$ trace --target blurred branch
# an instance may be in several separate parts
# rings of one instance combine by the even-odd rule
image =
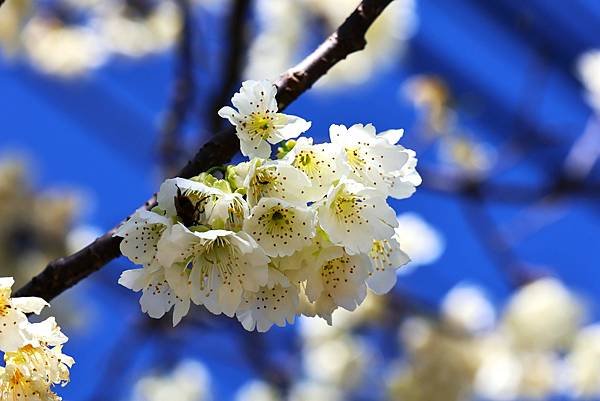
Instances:
[[[485,178],[471,177],[462,174],[445,171],[420,168],[419,170],[423,178],[423,187],[429,190],[442,193],[450,193],[467,199],[479,198],[491,202],[522,204],[535,202],[544,197],[559,199],[567,196],[593,200],[600,200],[600,183],[594,182],[587,182],[570,178],[561,173],[551,182],[537,187],[525,184],[513,183],[498,183],[488,182]]]
[[[366,44],[365,35],[367,30],[384,9],[393,0],[363,0],[353,12],[332,35],[327,38],[319,47],[296,66],[287,71],[277,83],[278,89],[277,99],[280,111],[284,109],[309,88],[331,68],[350,54],[363,49]],[[120,255],[119,245],[122,238],[112,236],[114,228],[75,254],[50,262],[45,269],[22,288],[16,292],[14,296],[39,296],[49,301],[64,291],[99,269]],[[228,162],[239,149],[239,142],[233,129],[228,129],[212,137],[176,176],[187,178],[191,177],[213,166]],[[154,197],[145,203],[144,208],[150,208],[157,204]]]
[[[159,146],[159,152],[163,171],[166,176],[170,176],[177,171],[176,167],[179,163],[181,155],[181,130],[187,116],[193,104],[195,96],[193,37],[193,18],[189,0],[176,0],[181,20],[181,25],[175,55],[175,75],[170,104],[161,129],[162,136]]]
[[[486,209],[483,200],[478,195],[480,192],[475,191],[473,198],[468,201],[462,203],[465,216],[473,229],[477,238],[480,242],[488,251],[493,260],[494,264],[498,270],[506,279],[511,288],[518,288],[534,280],[538,277],[542,275],[541,272],[535,272],[529,267],[525,265],[515,253],[511,246],[505,239]]]
[[[245,62],[247,50],[246,29],[246,19],[251,4],[251,0],[234,0],[232,10],[227,22],[227,47],[222,65],[225,70],[224,71],[221,84],[212,98],[209,104],[208,111],[208,121],[210,121],[210,126],[211,132],[216,133],[221,129],[224,120],[217,114],[218,110],[224,105],[228,103],[228,99],[238,83],[240,79]]]

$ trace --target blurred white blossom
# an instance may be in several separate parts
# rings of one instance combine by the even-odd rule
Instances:
[[[193,360],[183,360],[170,373],[163,375],[153,375],[144,377],[136,383],[133,396],[131,401],[163,401],[167,400],[188,401],[209,401],[212,399],[210,375],[204,365],[197,361]]]
[[[478,332],[490,329],[494,327],[496,318],[496,313],[494,308],[485,294],[482,288],[473,285],[463,284],[452,288],[450,292],[445,295],[442,304],[442,313],[445,320],[454,327],[469,332]]]
[[[562,348],[568,346],[574,337],[583,318],[584,312],[580,301],[558,280],[551,278],[545,278],[533,282],[523,287],[512,297],[503,314],[502,323],[509,337],[517,346],[543,350],[555,348]]]
[[[399,273],[410,271],[410,268],[434,263],[443,253],[445,246],[445,242],[441,234],[421,217],[414,213],[407,212],[397,216],[398,225],[395,231],[402,250],[409,256],[411,260],[405,269],[401,269]]]

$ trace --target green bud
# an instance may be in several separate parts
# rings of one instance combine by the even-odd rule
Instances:
[[[280,145],[277,150],[277,155],[276,155],[278,159],[282,159],[288,153],[293,149],[297,142],[293,139],[291,139]]]

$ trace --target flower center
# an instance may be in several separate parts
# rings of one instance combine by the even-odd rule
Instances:
[[[250,120],[248,123],[248,129],[250,136],[255,137],[259,137],[263,139],[267,139],[270,135],[273,127],[273,117],[266,114],[261,114],[254,112],[250,114]]]
[[[258,202],[259,199],[263,197],[270,197],[274,196],[286,199],[284,188],[280,176],[277,171],[276,168],[271,166],[258,169],[256,171],[250,182],[250,202]]]
[[[308,177],[314,180],[316,177],[320,176],[320,166],[321,162],[315,155],[312,151],[306,150],[301,150],[296,156],[292,164],[295,167],[299,169],[305,173]]]
[[[231,285],[233,275],[238,266],[239,260],[240,259],[236,249],[230,243],[227,238],[219,237],[202,245],[201,251],[203,262],[201,262],[200,279],[200,288],[203,290],[211,284],[211,279],[215,273],[220,275],[225,285]],[[212,291],[211,287],[209,290]]]
[[[362,219],[360,215],[360,211],[365,208],[364,198],[351,193],[339,192],[332,205],[336,216],[343,224],[348,224],[361,223]]]
[[[345,151],[347,159],[349,164],[353,169],[357,169],[362,168],[366,165],[366,162],[360,153],[360,149],[359,147],[355,147],[353,148],[345,148]]]

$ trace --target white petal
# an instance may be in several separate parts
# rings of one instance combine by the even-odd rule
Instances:
[[[40,314],[43,308],[50,305],[43,299],[38,297],[20,297],[18,298],[12,298],[11,301],[12,306],[24,313],[31,313]]]
[[[242,154],[250,158],[261,158],[265,159],[270,157],[271,153],[271,147],[268,142],[261,139],[256,141],[251,141],[238,135],[240,142],[240,149]]]
[[[5,352],[11,352],[16,350],[25,344],[25,335],[23,329],[25,325],[29,324],[27,320],[26,315],[11,308],[6,310],[4,315],[0,315],[0,351]]]
[[[382,137],[387,140],[390,144],[394,145],[397,144],[402,137],[404,133],[404,129],[389,129],[391,130],[384,131],[379,134],[380,137]]]
[[[130,269],[122,272],[118,281],[119,284],[125,287],[130,289],[135,292],[141,291],[146,285],[148,278],[148,272],[144,269]]]
[[[311,127],[311,122],[305,120],[299,117],[280,113],[277,116],[282,118],[278,119],[276,127],[278,135],[273,136],[273,138],[269,138],[269,142],[273,144],[280,142],[280,141],[295,138],[306,131]]]

